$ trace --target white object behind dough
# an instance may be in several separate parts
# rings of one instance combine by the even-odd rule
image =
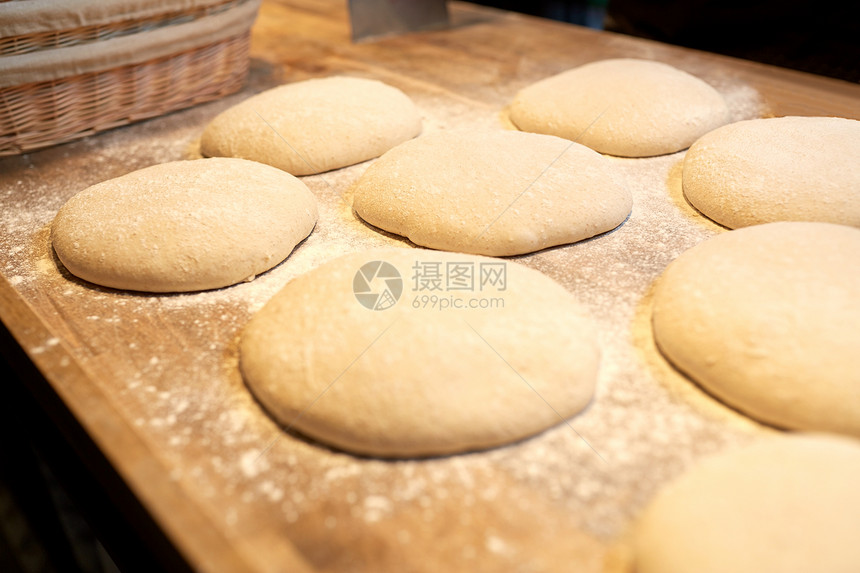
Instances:
[[[57,256],[69,272],[85,280],[112,288],[153,292],[181,292],[218,288],[249,280],[286,259],[298,242],[308,236],[317,221],[316,200],[304,183],[282,171],[266,165],[241,159],[212,158],[155,165],[91,186],[72,197],[58,212],[52,225],[51,238]]]
[[[860,121],[831,117],[781,117],[742,121],[723,126],[705,135],[695,142],[685,155],[682,178],[684,194],[693,206],[706,216],[723,225],[732,228],[777,221],[817,221],[843,224],[860,227]]]
[[[517,255],[579,241],[613,229],[625,221],[632,208],[632,196],[621,176],[608,159],[586,147],[557,137],[513,131],[442,132],[426,135],[400,145],[385,154],[370,166],[355,186],[354,209],[359,216],[372,225],[408,238],[418,245],[437,249],[495,256]]]
[[[519,130],[554,135],[581,143],[602,153],[620,156],[637,157],[661,155],[683,150],[707,132],[730,121],[729,108],[720,93],[701,79],[667,64],[654,61],[634,59],[610,59],[592,62],[537,82],[519,91],[509,108],[509,117]]]
[[[269,164],[295,175],[308,175],[348,166],[377,157],[389,149],[419,134],[422,124],[419,112],[409,97],[396,88],[376,80],[342,76],[334,76],[288,84],[264,91],[219,114],[206,126],[201,139],[201,153],[205,156],[239,157]]]
[[[726,403],[759,420],[781,427],[804,430],[837,432],[860,437],[860,241],[860,229],[825,223],[781,222],[754,226],[722,233],[686,251],[669,265],[656,284],[653,305],[653,332],[660,350],[676,367]]]
[[[635,573],[855,573],[860,563],[860,487],[860,441],[826,435],[790,435],[766,438],[749,446],[728,451],[705,460],[661,491],[645,510],[635,527],[634,538]]]
[[[508,444],[554,426],[583,409],[593,396],[600,354],[592,321],[570,293],[545,275],[516,263],[489,258],[416,249],[389,249],[345,255],[293,280],[253,317],[241,337],[240,366],[245,382],[269,412],[286,427],[345,451],[388,457],[406,457],[445,454]],[[384,310],[371,310],[360,303],[353,291],[355,276],[366,263],[381,261],[396,267],[403,290],[397,303]],[[506,284],[481,287],[477,278],[471,290],[449,288],[450,265],[472,266],[477,277],[483,264],[506,269]],[[433,276],[437,264],[442,277],[439,289],[415,290],[416,267],[423,270],[419,277]],[[470,308],[471,301],[492,299],[503,302]],[[376,276],[374,287],[380,293],[387,282]]]

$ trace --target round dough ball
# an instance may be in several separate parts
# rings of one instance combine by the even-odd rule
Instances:
[[[782,222],[753,226],[720,234],[686,251],[669,265],[655,287],[652,322],[656,344],[671,363],[724,402],[759,420],[780,427],[816,431],[828,431],[860,436],[860,237],[860,229],[826,223]]]
[[[517,441],[542,431],[581,411],[592,398],[599,365],[599,350],[594,329],[584,310],[567,290],[544,275],[519,264],[482,257],[414,249],[386,249],[345,255],[291,281],[253,318],[240,337],[240,368],[247,385],[276,421],[328,445],[354,453],[386,457],[430,456],[487,448]],[[380,296],[372,305],[366,298],[372,294]]]
[[[662,490],[648,506],[636,524],[633,543],[636,573],[809,573],[854,573],[860,563],[860,546],[857,542],[860,523],[860,444],[852,439],[823,435],[789,435],[763,439],[749,446],[731,450],[705,460]]]
[[[418,135],[421,131],[421,117],[411,99],[396,88],[375,80],[340,76],[291,83],[262,92],[221,113],[210,122],[203,132],[200,145],[203,156],[239,157],[272,165],[297,176],[319,173],[351,165],[377,157],[394,146]]]
[[[212,158],[155,165],[91,186],[72,197],[57,213],[51,228],[51,239],[57,256],[70,273],[87,281],[112,288],[153,292],[182,292],[218,288],[249,280],[286,259],[298,242],[309,235],[318,218],[315,198],[301,180],[272,167],[243,159]]]
[[[776,221],[817,221],[844,224],[860,227],[860,121],[830,117],[781,117],[741,121],[721,127],[705,135],[694,143],[685,156],[682,179],[684,194],[693,206],[706,216],[727,227],[734,228]]]
[[[496,256],[524,254],[558,245],[576,242],[610,230],[624,222],[632,208],[632,195],[608,159],[583,146],[552,136],[500,130],[485,132],[442,132],[424,136],[400,145],[382,156],[362,175],[355,188],[354,209],[359,216],[370,224],[390,232],[408,237],[415,244],[436,249]]]
[[[542,80],[520,91],[509,108],[510,119],[520,130],[559,136],[585,145],[599,152],[618,156],[639,157],[667,154],[685,149],[705,133],[730,121],[729,109],[722,96],[708,84],[696,77],[669,65],[654,61],[631,59],[610,59],[593,62]]]

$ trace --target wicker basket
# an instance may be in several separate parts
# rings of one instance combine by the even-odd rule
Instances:
[[[240,89],[248,72],[250,31],[259,6],[259,0],[126,0],[119,2],[68,0],[32,0],[0,2],[0,155],[14,155],[57,144],[217,98]],[[75,10],[63,10],[69,4]]]

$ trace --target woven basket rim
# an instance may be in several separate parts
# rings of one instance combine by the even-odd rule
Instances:
[[[88,22],[73,28],[65,28],[58,26],[47,31],[40,31],[19,35],[6,34],[0,33],[0,57],[23,54],[43,50],[55,49],[107,40],[111,38],[139,33],[154,29],[188,22],[234,8],[245,0],[218,0],[217,3],[209,1],[205,5],[193,8],[177,6],[175,10],[148,16],[140,14],[128,14],[128,17],[117,21],[92,23]],[[2,2],[10,0],[0,0],[0,16],[4,13]],[[57,24],[51,19],[52,26]]]
[[[0,125],[6,131],[0,132],[0,156],[16,155],[59,144],[219,98],[240,89],[247,74],[250,33],[248,29],[241,33],[214,43],[139,64],[123,66],[68,78],[60,82],[46,82],[21,86],[7,103],[10,107],[0,106]],[[15,106],[26,106],[23,112]]]
[[[5,38],[68,30],[91,26],[108,25],[141,19],[150,19],[173,13],[217,6],[231,0],[29,0],[14,2],[0,2],[0,37]]]
[[[236,34],[251,27],[256,17],[261,0],[245,0],[242,4],[220,13],[203,17],[195,21],[77,46],[0,57],[0,90],[25,84],[56,80],[71,76],[142,62],[212,43]]]

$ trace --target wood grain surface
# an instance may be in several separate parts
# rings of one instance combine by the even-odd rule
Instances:
[[[405,91],[423,111],[425,130],[505,127],[504,108],[519,89],[545,76],[609,56],[657,59],[700,76],[726,95],[735,119],[771,115],[832,115],[860,119],[860,85],[461,3],[453,3],[451,28],[352,44],[345,1],[271,0],[264,2],[253,32],[251,76],[242,92],[215,102],[35,153],[0,159],[0,318],[48,382],[194,569],[210,572],[247,571],[407,572],[454,571],[599,571],[625,568],[624,537],[640,509],[664,483],[704,456],[777,430],[761,426],[716,401],[675,371],[655,352],[649,326],[650,287],[667,263],[684,250],[724,229],[701,217],[685,201],[680,190],[680,153],[652,159],[611,159],[627,178],[634,196],[634,213],[618,230],[588,241],[515,258],[557,279],[588,306],[600,326],[604,357],[596,400],[584,413],[530,440],[484,452],[424,460],[384,461],[339,453],[277,426],[247,391],[237,370],[237,339],[250,316],[292,278],[340,254],[373,247],[410,245],[360,223],[350,208],[350,188],[368,164],[303,178],[320,201],[320,221],[312,235],[282,264],[251,282],[215,291],[177,295],[150,295],[100,288],[69,276],[50,249],[49,224],[65,200],[89,185],[152,164],[193,157],[201,130],[216,113],[266,88],[312,77],[347,74],[380,79]]]

